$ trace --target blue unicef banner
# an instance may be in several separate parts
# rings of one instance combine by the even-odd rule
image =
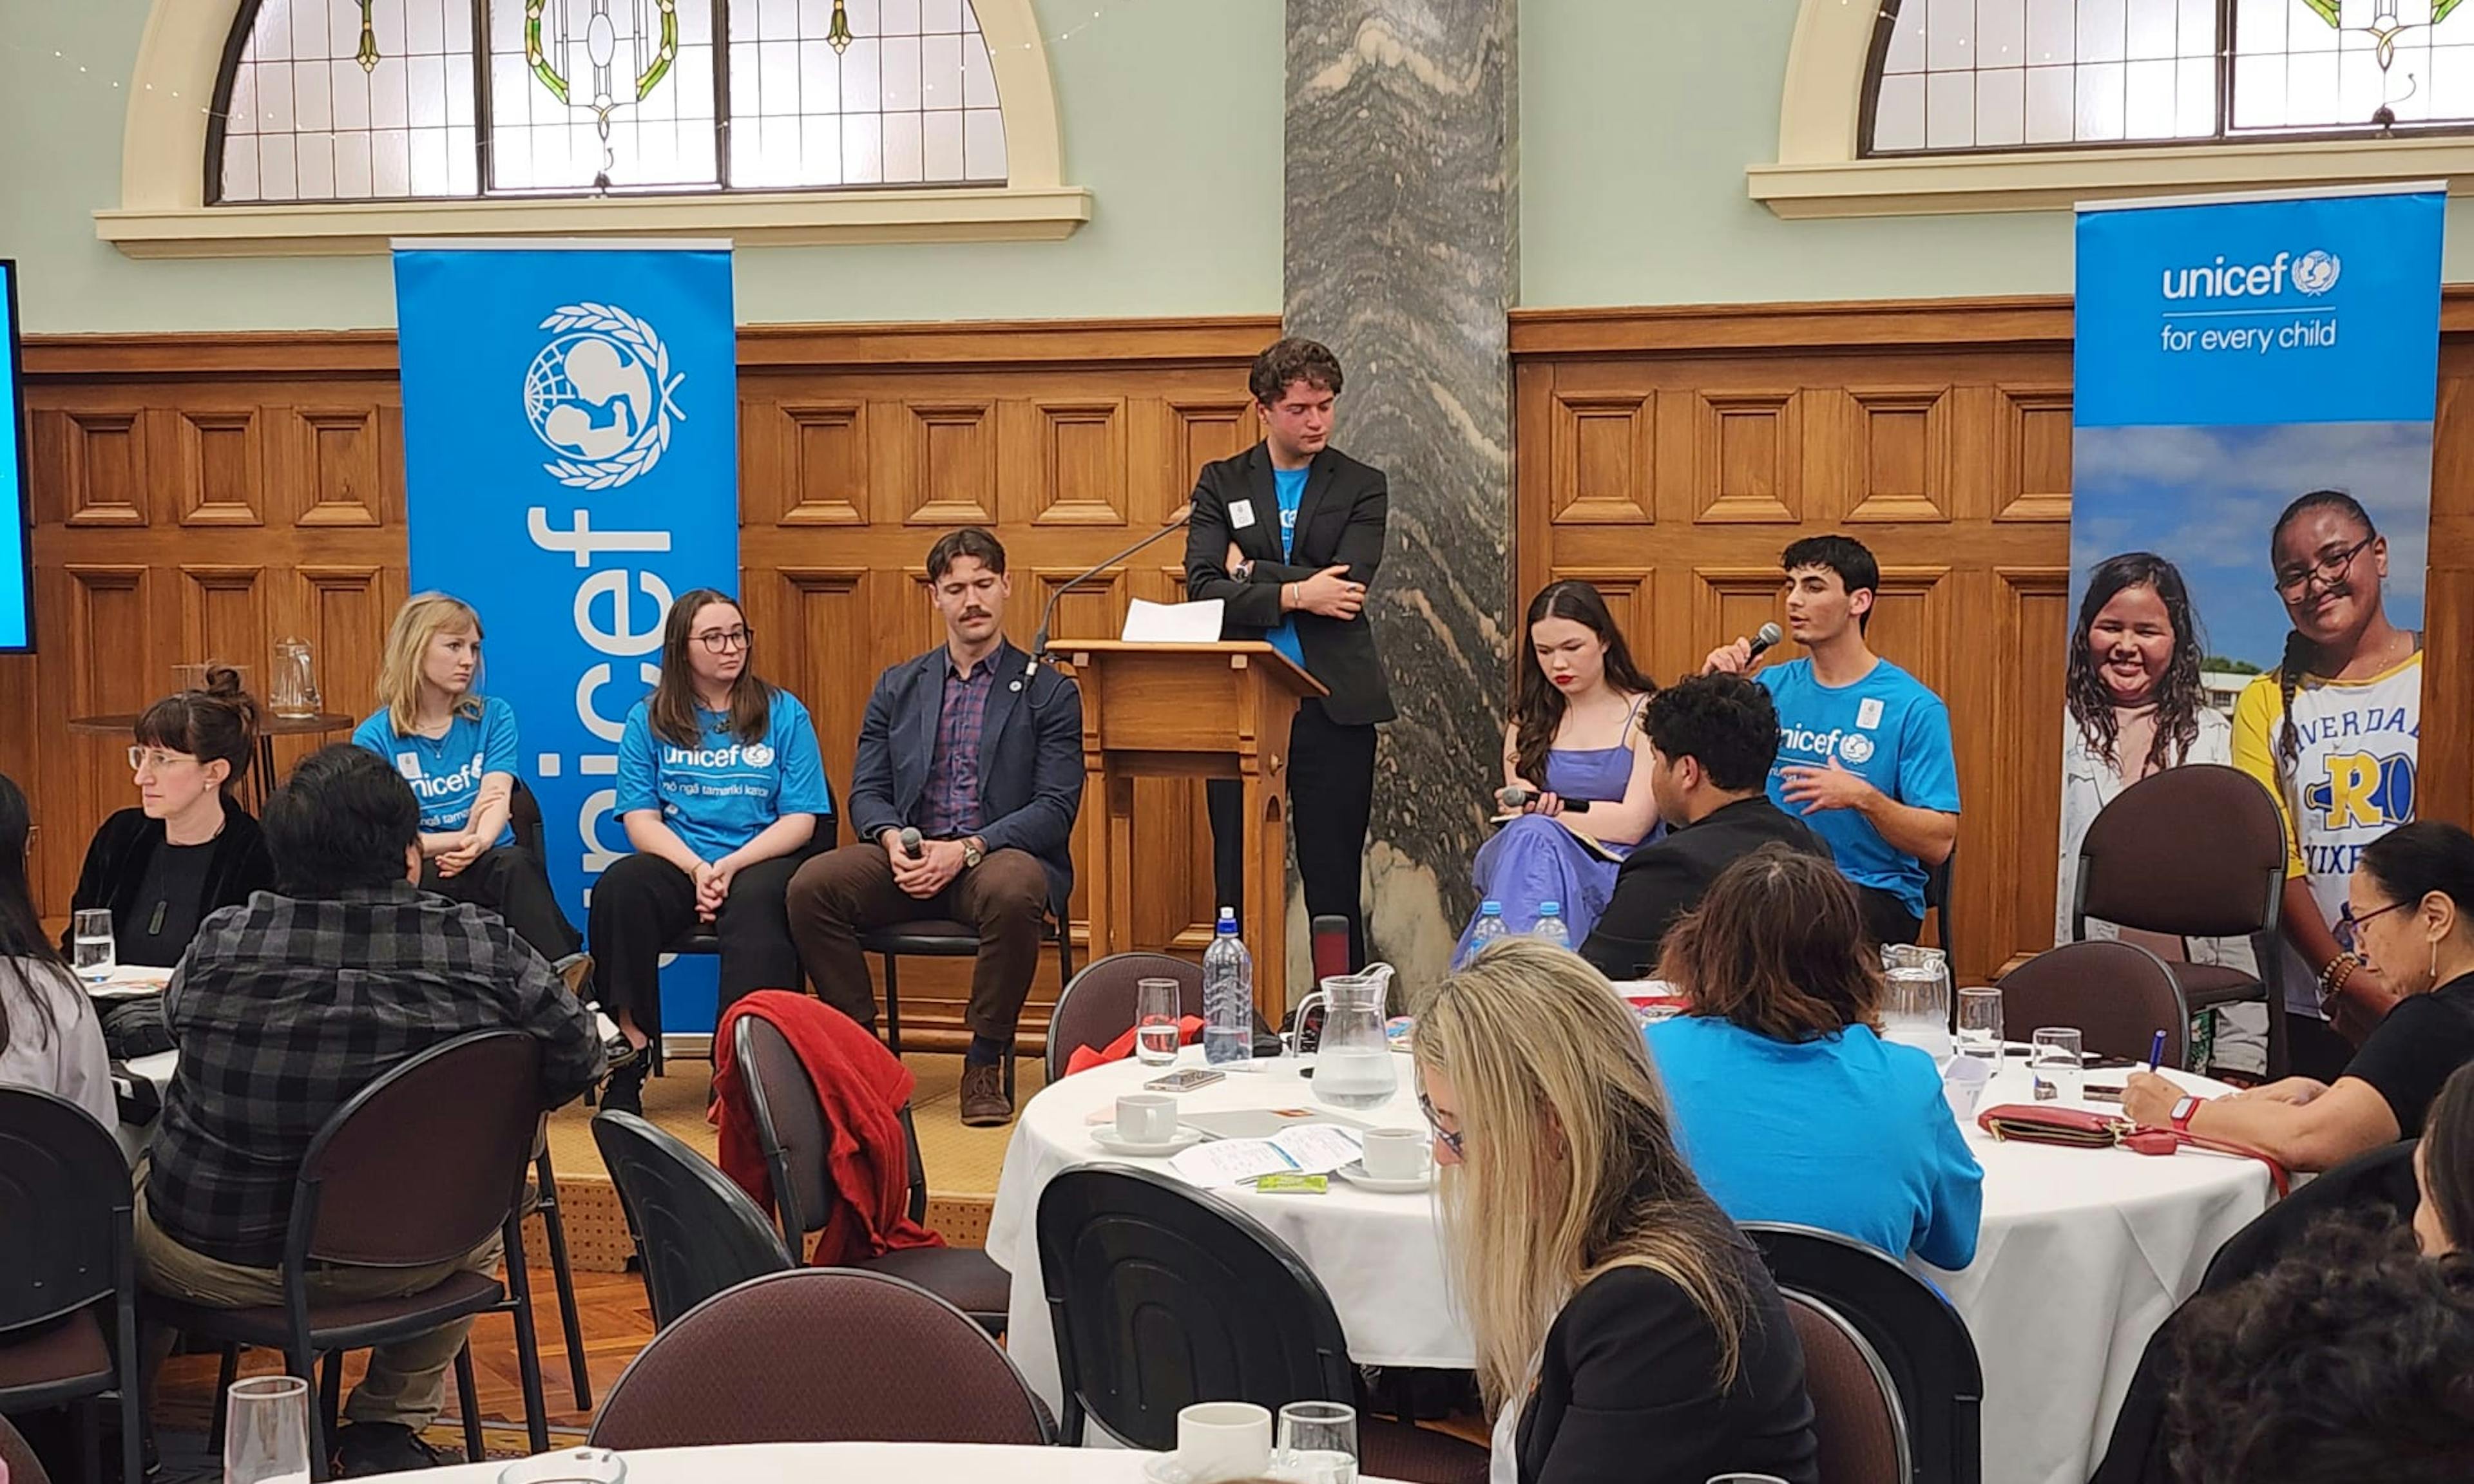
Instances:
[[[2444,197],[2437,185],[2083,208],[2078,216],[2071,638],[2067,649],[2058,939],[2069,937],[2077,850],[2094,815],[2130,781],[2180,763],[2229,763],[2257,777],[2280,801],[2290,848],[2312,901],[2288,905],[2284,974],[2290,1008],[2316,1017],[2316,982],[2338,936],[2346,878],[2365,845],[2413,817]],[[2203,1027],[2203,1054],[2225,1070],[2259,1071],[2265,1018],[2227,1011]],[[2253,969],[2246,944],[2186,942],[2191,958]]]
[[[395,252],[406,453],[411,586],[460,596],[479,611],[485,630],[483,691],[511,702],[519,714],[521,772],[543,805],[549,871],[571,919],[583,925],[591,881],[630,848],[612,808],[623,719],[657,678],[663,620],[673,594],[705,586],[735,592],[739,576],[735,329],[731,258],[725,244],[615,249],[527,244],[404,244]],[[666,1029],[710,1031],[716,998],[710,958],[676,961],[663,974]]]

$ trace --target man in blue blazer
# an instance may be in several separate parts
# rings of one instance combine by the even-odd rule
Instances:
[[[883,673],[866,706],[845,811],[860,842],[813,858],[792,877],[786,902],[805,970],[825,1001],[873,1029],[877,1000],[859,940],[864,930],[923,919],[948,919],[973,925],[981,937],[966,1017],[972,1035],[960,1089],[960,1119],[972,1127],[1004,1124],[1013,1115],[1001,1072],[1039,958],[1045,916],[1064,913],[1072,883],[1071,839],[1084,778],[1079,688],[1003,639],[1002,622],[1010,588],[1004,547],[984,529],[965,528],[941,537],[927,557],[932,603],[946,627],[946,644]],[[913,829],[920,843],[907,848],[903,836]]]

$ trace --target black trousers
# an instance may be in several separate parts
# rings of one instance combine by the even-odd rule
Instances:
[[[582,940],[558,904],[544,865],[522,846],[511,845],[490,849],[454,876],[440,876],[435,861],[424,861],[422,890],[494,911],[543,958],[554,963],[578,951]]]
[[[614,1017],[626,1010],[648,1035],[660,1035],[658,959],[667,945],[696,923],[694,883],[688,874],[661,857],[636,852],[612,863],[594,888],[588,925],[597,995],[604,1010]],[[810,852],[803,850],[748,866],[737,874],[713,928],[719,942],[718,1005],[722,1008],[759,989],[802,990],[801,967],[785,905],[788,882]]]
[[[1867,935],[1876,945],[1914,945],[1920,937],[1923,919],[1907,911],[1903,899],[1894,893],[1859,884],[1856,886]]]
[[[1368,963],[1361,898],[1363,863],[1370,816],[1377,729],[1371,725],[1344,725],[1331,721],[1321,699],[1310,698],[1300,703],[1291,732],[1287,769],[1289,793],[1288,832],[1295,848],[1309,917],[1336,916],[1347,920],[1352,967]],[[1243,790],[1235,779],[1213,779],[1205,785],[1214,839],[1215,882],[1219,904],[1244,911]],[[1255,954],[1287,951],[1283,944],[1249,945]]]

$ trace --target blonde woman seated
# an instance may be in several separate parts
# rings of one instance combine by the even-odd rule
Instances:
[[[1962,1269],[1974,1258],[1981,1208],[1981,1172],[1944,1096],[1938,1068],[1927,1051],[1880,1040],[1874,1022],[1885,986],[1856,891],[1831,861],[1773,844],[1741,858],[1718,876],[1695,912],[1667,935],[1660,975],[1686,993],[1688,1013],[1648,1027],[1647,1043],[1672,1101],[1677,1139],[1705,1186],[1734,1220],[1800,1223],[1842,1233],[1904,1258],[1909,1252],[1940,1269]]]
[[[1536,940],[1505,939],[1440,985],[1421,1004],[1414,1053],[1421,1105],[1434,1128],[1447,1259],[1457,1296],[1475,1331],[1482,1389],[1495,1414],[1492,1484],[1702,1484],[1713,1475],[1742,1471],[1816,1484],[1816,1446],[1800,1346],[1777,1289],[1757,1253],[1700,1187],[1670,1138],[1666,1106],[1631,1012],[1585,961]]]

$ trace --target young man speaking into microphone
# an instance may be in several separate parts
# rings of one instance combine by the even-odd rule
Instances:
[[[1257,445],[1202,468],[1195,492],[1184,559],[1189,599],[1224,602],[1224,639],[1266,639],[1327,688],[1328,697],[1305,699],[1297,712],[1288,747],[1289,817],[1308,914],[1346,919],[1352,967],[1368,961],[1359,890],[1370,809],[1377,726],[1395,715],[1364,604],[1383,553],[1389,502],[1385,474],[1328,446],[1344,372],[1332,351],[1316,342],[1289,337],[1256,357],[1249,380],[1266,436]],[[1242,908],[1242,789],[1232,778],[1206,784],[1215,848],[1218,902]],[[1255,944],[1255,954],[1285,951],[1281,944]]]

